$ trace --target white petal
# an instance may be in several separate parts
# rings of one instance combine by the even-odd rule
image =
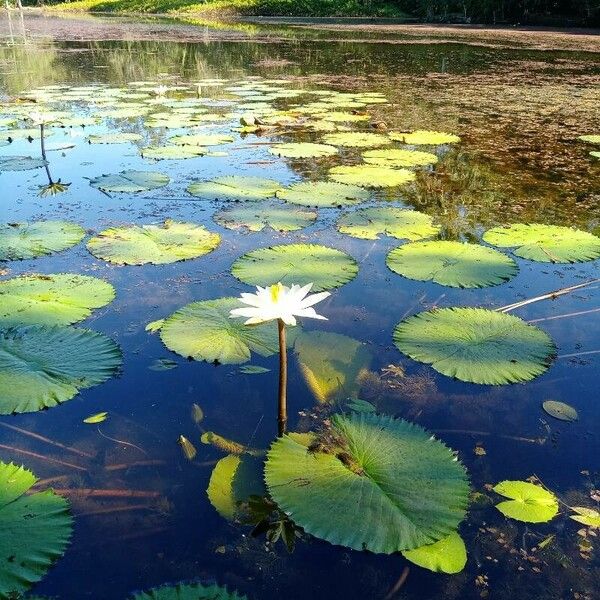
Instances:
[[[300,310],[299,310],[295,312],[296,316],[301,317],[311,318],[323,320],[328,320],[327,318],[321,315],[317,314],[313,308],[308,308]]]
[[[248,307],[241,308],[237,308],[230,311],[230,317],[250,317],[257,316],[261,313],[260,309],[256,308]]]
[[[312,306],[317,303],[323,300],[331,295],[330,292],[324,291],[325,292],[316,293],[309,296],[304,299],[301,303],[302,308]]]

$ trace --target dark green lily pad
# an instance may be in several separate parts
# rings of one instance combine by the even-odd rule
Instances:
[[[137,593],[132,596],[130,600],[247,600],[246,595],[241,595],[234,591],[230,592],[225,587],[221,587],[217,585],[204,585],[196,583],[187,585],[183,584],[179,584],[171,586],[163,586],[146,591]]]

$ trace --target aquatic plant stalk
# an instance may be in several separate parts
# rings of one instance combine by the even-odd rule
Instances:
[[[278,433],[280,437],[286,433],[287,423],[287,356],[286,337],[285,324],[282,319],[278,319],[279,347],[280,366],[279,375],[278,417]]]
[[[6,450],[12,452],[18,453],[38,459],[43,461],[55,463],[82,471],[86,471],[88,470],[84,467],[42,455],[19,448],[6,445],[0,443],[0,449]]]

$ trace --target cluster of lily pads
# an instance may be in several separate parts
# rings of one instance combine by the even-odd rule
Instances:
[[[269,155],[292,165],[321,160],[328,178],[284,183],[270,178],[235,175],[193,181],[186,187],[191,201],[218,201],[213,221],[226,229],[296,231],[315,223],[320,209],[342,209],[336,224],[338,232],[362,240],[378,240],[382,235],[406,242],[388,252],[387,267],[404,278],[458,288],[480,288],[504,284],[518,273],[517,260],[496,248],[509,249],[521,259],[550,263],[581,262],[600,258],[600,238],[582,230],[542,224],[515,224],[487,229],[480,245],[441,239],[441,228],[428,214],[381,202],[377,189],[397,193],[401,186],[412,185],[421,169],[433,171],[459,137],[450,133],[424,130],[392,131],[371,119],[367,106],[387,103],[382,93],[292,89],[283,80],[248,79],[238,82],[207,78],[194,86],[140,81],[121,88],[99,85],[79,87],[49,86],[24,93],[19,101],[0,105],[0,145],[106,123],[111,130],[87,135],[89,144],[137,144],[143,160],[197,160],[227,156],[244,139],[300,137],[301,141],[267,142]],[[229,454],[214,469],[207,495],[220,513],[230,518],[236,514],[241,473],[261,474],[244,492],[267,495],[287,517],[306,532],[334,544],[380,553],[400,552],[409,560],[424,567],[454,574],[464,567],[467,552],[458,531],[470,500],[467,472],[451,450],[419,426],[374,412],[358,396],[321,431],[288,434],[273,443],[264,460],[246,448],[220,443]],[[122,359],[120,348],[104,334],[73,326],[113,300],[116,291],[106,281],[90,276],[62,273],[21,275],[0,281],[0,414],[35,411],[67,401],[83,389],[104,382],[118,372]],[[398,323],[392,336],[399,351],[447,376],[475,384],[500,385],[528,381],[544,373],[555,355],[555,344],[545,332],[512,315],[493,310],[458,306],[421,312]],[[51,491],[22,496],[36,481],[28,470],[1,463],[0,477],[15,484],[14,492],[0,492],[0,529],[9,531],[0,552],[14,544],[21,554],[14,569],[0,561],[0,591],[25,591],[65,549],[72,528],[66,502]],[[190,303],[146,328],[158,332],[167,348],[187,358],[221,364],[246,364],[254,354],[267,357],[277,352],[277,331],[268,324],[249,327],[228,318],[237,299],[226,297]],[[312,284],[315,291],[336,289],[354,280],[360,271],[356,259],[340,249],[311,243],[288,243],[250,251],[232,261],[231,273],[245,285]],[[168,220],[161,224],[121,225],[97,232],[86,243],[93,257],[118,265],[166,264],[205,256],[219,246],[222,236],[198,224]],[[303,377],[319,402],[330,403],[342,387],[324,356],[335,347],[336,359],[345,361],[344,376],[355,387],[365,363],[364,345],[338,334],[302,331],[291,339]],[[85,230],[75,223],[56,221],[0,224],[0,261],[31,259],[71,248],[85,239]],[[148,170],[129,170],[93,177],[89,185],[105,193],[139,193],[163,188],[171,183],[169,174]],[[501,482],[494,490],[512,499],[497,506],[505,515],[519,519],[525,503],[547,516],[555,502],[525,482]],[[225,589],[192,585],[146,591],[133,598],[241,598]],[[47,160],[34,156],[0,156],[0,172],[47,167]],[[36,526],[52,539],[38,538],[45,558],[37,563],[19,540],[32,538],[22,528]],[[45,109],[45,130],[27,125],[32,107]],[[116,130],[131,120],[143,119],[143,133]],[[165,143],[147,145],[148,131],[161,133]],[[37,512],[30,507],[37,497],[45,502]],[[580,506],[579,517],[598,519]],[[45,148],[68,150],[62,142]],[[26,513],[40,519],[25,524]],[[359,206],[375,198],[375,205]]]

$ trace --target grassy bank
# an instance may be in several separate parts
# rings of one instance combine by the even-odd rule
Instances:
[[[299,16],[323,17],[328,16],[371,16],[401,18],[407,16],[398,7],[385,2],[353,0],[76,0],[72,2],[64,2],[51,6],[55,10],[75,12],[114,12],[118,13],[193,14],[215,17],[250,16],[256,15]]]

